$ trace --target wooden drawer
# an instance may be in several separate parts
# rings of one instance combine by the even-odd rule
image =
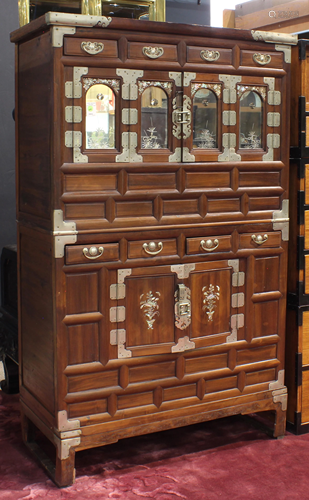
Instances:
[[[198,46],[187,46],[187,62],[192,63],[196,63],[215,64],[223,64],[232,65],[232,49],[206,47]]]
[[[279,69],[283,68],[284,55],[282,51],[275,52],[267,51],[256,51],[242,50],[240,56],[240,66],[253,67],[270,68],[274,68]]]
[[[171,61],[178,62],[177,46],[175,45],[164,44],[156,43],[157,44],[144,42],[145,43],[131,42],[128,45],[128,59],[140,59],[156,61],[156,60],[163,61]]]
[[[187,238],[186,243],[186,247],[187,255],[206,253],[210,253],[227,252],[231,251],[231,234],[226,236],[211,236],[201,237]]]
[[[168,239],[162,240],[156,239],[154,240],[144,240],[132,242],[128,242],[128,258],[131,259],[146,258],[159,257],[174,256],[178,254],[177,249],[177,243],[176,239]]]
[[[71,246],[66,246],[65,256],[66,264],[82,264],[94,262],[118,261],[119,257],[119,243],[112,243],[106,244],[100,243],[98,244],[91,244]]]
[[[244,234],[240,234],[239,247],[240,249],[249,248],[268,248],[279,247],[281,244],[281,231],[276,232],[260,232]]]
[[[118,50],[117,41],[110,40],[92,39],[86,39],[66,37],[64,39],[64,55],[81,56],[97,57],[108,58],[118,58]]]

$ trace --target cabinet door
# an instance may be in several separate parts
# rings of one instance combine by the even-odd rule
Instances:
[[[242,288],[244,284],[235,279],[239,269],[239,260],[179,265],[135,268],[118,270],[118,282],[112,285],[111,289],[119,290],[113,294],[116,305],[112,309],[111,316],[114,326],[111,331],[111,345],[118,345],[118,358],[178,352],[206,346],[220,344],[237,339],[237,328],[243,327],[243,321],[237,324],[237,320],[243,312],[244,300],[240,301],[239,297],[244,295]]]

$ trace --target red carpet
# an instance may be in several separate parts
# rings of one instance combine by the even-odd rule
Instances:
[[[77,453],[76,460],[77,477],[74,485],[65,489],[58,489],[46,475],[22,443],[19,420],[18,396],[0,393],[0,500],[24,500],[53,499],[102,500],[106,499],[137,500],[153,499],[166,500],[309,500],[309,434],[298,436],[287,433],[284,439],[274,440],[255,425],[255,420],[237,416],[141,437],[123,440],[113,445]]]

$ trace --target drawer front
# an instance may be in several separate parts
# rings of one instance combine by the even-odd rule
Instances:
[[[283,68],[284,56],[282,51],[275,52],[267,51],[254,51],[242,50],[240,57],[240,66],[253,67],[270,68],[274,68],[279,69]]]
[[[213,236],[201,237],[187,238],[186,243],[186,247],[187,255],[206,253],[205,254],[211,253],[226,252],[231,251],[231,234],[226,236]]]
[[[112,58],[118,58],[118,48],[117,41],[109,40],[94,39],[68,38],[64,37],[64,55],[81,56],[95,57]]]
[[[198,46],[187,46],[187,62],[192,63],[217,64],[223,64],[232,65],[232,49],[217,48],[213,48]]]
[[[100,243],[98,244],[91,244],[71,246],[66,246],[66,264],[83,264],[91,262],[98,262],[115,261],[119,260],[119,243],[112,243],[106,244]]]
[[[140,59],[156,61],[169,61],[178,62],[177,45],[162,44],[144,43],[132,42],[128,44],[128,59]]]
[[[176,239],[168,239],[162,240],[157,239],[153,240],[144,240],[133,242],[128,242],[128,258],[131,259],[158,257],[174,256],[178,254],[177,249],[177,243]]]
[[[282,238],[280,230],[279,232],[260,232],[244,234],[240,234],[239,249],[254,248],[268,248],[279,247],[281,244],[281,240]]]

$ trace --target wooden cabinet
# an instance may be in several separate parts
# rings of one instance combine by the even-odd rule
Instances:
[[[56,469],[43,460],[59,487],[73,483],[75,451],[114,442],[118,439],[240,413],[276,410],[275,437],[284,435],[287,392],[284,383],[284,356],[288,233],[289,79],[292,36],[268,39],[266,34],[183,25],[65,15],[50,13],[11,34],[17,52],[17,191],[20,309],[20,389],[24,440],[38,456],[34,428],[40,429],[56,446]]]
[[[297,433],[309,432],[309,402],[308,379],[309,360],[307,355],[309,338],[309,263],[308,259],[309,251],[308,227],[309,203],[308,191],[309,183],[309,147],[308,111],[309,91],[308,60],[309,56],[308,47],[308,40],[299,40],[298,45],[292,49],[292,66],[291,121],[290,198],[291,204],[291,234],[289,252],[288,283],[287,334],[287,353],[286,358],[287,374],[286,381],[289,392],[287,419],[289,426]]]

